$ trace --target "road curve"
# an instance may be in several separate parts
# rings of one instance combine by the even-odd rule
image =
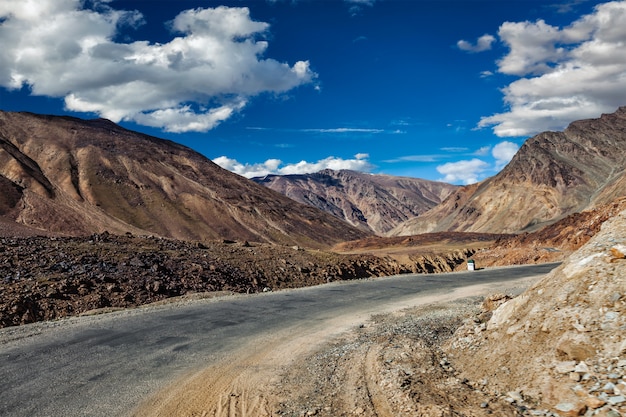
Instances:
[[[559,264],[545,264],[430,275],[405,275],[367,280],[347,281],[309,288],[248,296],[233,296],[166,306],[152,307],[0,330],[0,416],[126,416],[144,399],[168,383],[196,369],[201,369],[254,340],[262,340],[263,336],[301,326],[320,325],[342,315],[367,317],[374,312],[415,305],[419,297],[450,293],[463,287],[475,285],[491,285],[496,289],[510,281],[546,274]]]

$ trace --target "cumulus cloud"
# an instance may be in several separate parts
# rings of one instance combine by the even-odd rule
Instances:
[[[172,39],[166,43],[151,43],[147,41],[115,42],[122,29],[139,25],[144,21],[140,12],[113,9],[107,0],[92,0],[93,9],[84,9],[82,0],[3,0],[0,5],[0,85],[9,89],[29,88],[34,95],[63,98],[67,109],[79,112],[92,112],[116,122],[124,120],[161,128],[172,132],[207,131],[242,109],[251,97],[265,92],[282,93],[312,81],[317,75],[310,69],[308,61],[299,61],[291,65],[263,57],[269,44],[261,38],[269,29],[268,23],[253,21],[247,8],[201,8],[183,11],[171,21]]]
[[[493,43],[496,39],[493,35],[485,34],[477,39],[477,42],[474,44],[465,40],[459,40],[457,43],[457,47],[462,50],[469,52],[482,52],[491,49]]]
[[[504,166],[508,164],[519,149],[518,145],[512,142],[507,141],[503,141],[494,146],[492,150],[492,155],[495,160],[495,167],[497,171],[501,170]]]
[[[490,168],[490,165],[486,162],[477,158],[446,163],[436,167],[437,171],[444,176],[441,180],[442,181],[450,183],[455,183],[470,184],[478,182],[480,176]]]
[[[282,160],[274,159],[269,159],[264,162],[255,164],[241,163],[234,159],[223,156],[213,159],[213,162],[225,169],[248,178],[259,177],[272,174],[277,175],[307,174],[318,172],[324,169],[342,170],[342,169],[366,172],[371,171],[374,167],[368,160],[370,154],[360,153],[355,155],[354,159],[344,159],[331,156],[316,162],[301,161],[293,164],[283,164]]]
[[[505,165],[509,163],[520,147],[512,142],[504,141],[492,146],[483,146],[471,154],[478,157],[468,160],[462,160],[454,162],[450,162],[440,165],[436,168],[438,172],[444,176],[441,181],[452,183],[468,184],[475,183],[483,179],[488,175],[501,170]],[[486,162],[485,160],[490,154],[493,159],[493,163]],[[454,150],[453,148],[441,148],[448,149]]]
[[[541,20],[534,22],[507,22],[502,24],[498,33],[501,40],[509,49],[508,53],[497,62],[499,73],[520,77],[502,89],[507,111],[482,118],[478,127],[492,127],[495,134],[501,137],[526,136],[549,130],[561,130],[574,120],[597,117],[602,113],[612,112],[625,103],[626,91],[626,55],[623,50],[626,39],[626,1],[613,1],[596,6],[593,12],[562,28],[552,26]]]

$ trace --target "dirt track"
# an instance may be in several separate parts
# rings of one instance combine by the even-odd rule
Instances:
[[[254,341],[244,348],[233,353],[216,365],[192,375],[187,375],[147,401],[135,412],[134,416],[218,416],[239,417],[284,415],[289,416],[430,416],[465,415],[482,416],[494,413],[501,416],[515,415],[514,407],[506,403],[499,403],[474,390],[458,379],[439,349],[464,319],[475,312],[482,296],[496,291],[495,285],[479,285],[446,295],[422,297],[417,308],[398,311],[389,308],[372,317],[341,317],[306,328],[295,328]],[[518,292],[535,278],[528,278],[508,284],[511,292]]]

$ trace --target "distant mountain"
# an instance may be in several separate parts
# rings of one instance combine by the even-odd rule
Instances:
[[[438,231],[464,231],[498,233],[512,233],[535,230],[544,225],[553,223],[570,214],[608,203],[617,197],[626,195],[626,107],[622,107],[612,114],[606,114],[597,119],[574,121],[564,132],[545,132],[528,139],[507,166],[498,174],[480,183],[467,186],[450,195],[442,204],[416,218],[409,220],[395,228],[389,235],[409,235]]]
[[[337,217],[362,230],[383,235],[401,223],[415,217],[437,205],[458,187],[453,185],[414,178],[367,174],[348,170],[333,170],[327,169],[314,174],[278,176],[271,175],[253,180],[290,198],[328,212]]]
[[[28,227],[42,232],[81,235],[99,232],[150,234],[185,240],[229,239],[267,242],[314,247],[325,247],[341,241],[361,238],[368,235],[315,208],[295,202],[280,194],[221,168],[203,156],[182,145],[131,131],[103,119],[90,120],[23,113],[0,112],[0,231],[15,223],[22,232]]]

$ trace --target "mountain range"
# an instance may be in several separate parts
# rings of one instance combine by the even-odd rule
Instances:
[[[460,186],[411,178],[328,170],[306,175],[270,176],[249,180],[221,168],[197,152],[176,143],[128,130],[104,119],[84,120],[75,118],[0,111],[0,229],[78,235],[104,232],[153,235],[184,240],[246,240],[326,249],[340,242],[359,239],[369,236],[402,236],[433,232],[517,233],[537,230],[575,213],[601,205],[626,194],[626,106],[598,118],[574,122],[562,132],[545,132],[528,139],[505,168],[498,174],[476,184]]]
[[[326,169],[316,173],[301,175],[270,175],[260,178],[252,178],[256,182],[279,192],[296,201],[316,207],[331,214],[364,231],[384,235],[400,224],[425,212],[439,204],[459,187],[450,184],[407,177],[398,177],[386,175],[376,175],[346,170]]]
[[[307,175],[269,176],[256,181],[301,202],[320,208],[364,230],[368,229],[382,236],[405,236],[425,233],[450,231],[492,233],[516,233],[537,230],[575,213],[609,203],[615,198],[626,194],[626,106],[611,114],[606,114],[597,119],[575,121],[562,132],[545,132],[528,139],[505,168],[500,173],[479,183],[458,187],[422,180],[329,170]]]
[[[342,241],[361,238],[367,234],[318,209],[298,203],[276,192],[223,169],[195,151],[173,142],[130,131],[104,119],[84,120],[69,117],[47,116],[25,113],[0,112],[0,207],[1,227],[18,226],[22,232],[25,227],[41,232],[80,235],[103,232],[153,235],[184,240],[209,240],[214,239],[245,240],[320,248]]]

